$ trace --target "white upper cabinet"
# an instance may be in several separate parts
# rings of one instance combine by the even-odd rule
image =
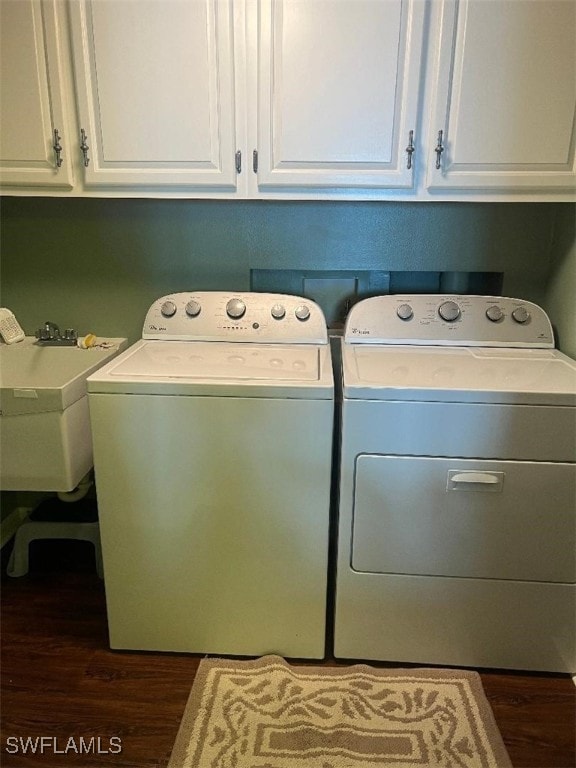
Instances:
[[[576,0],[1,0],[0,182],[5,193],[20,194],[296,199],[441,200],[576,200],[575,148],[576,76]]]
[[[428,186],[432,189],[453,188],[503,191],[574,190],[576,180],[574,131],[576,100],[576,5],[573,0],[446,0],[442,3],[436,79],[431,114],[429,141]],[[436,146],[442,150],[437,163]],[[441,147],[437,142],[441,130]]]
[[[257,189],[280,187],[311,188],[411,188],[413,184],[412,148],[416,141],[425,6],[422,0],[260,0],[257,6],[257,80],[256,109],[248,111],[248,121],[256,121]]]
[[[99,186],[133,188],[197,188],[234,191],[237,183],[235,113],[234,54],[234,22],[232,0],[75,0],[70,5],[80,137],[79,141],[86,187]]]
[[[64,106],[62,60],[60,49],[62,31],[58,24],[55,0],[0,0],[0,183],[8,187],[16,185],[71,188],[72,182],[71,146]]]

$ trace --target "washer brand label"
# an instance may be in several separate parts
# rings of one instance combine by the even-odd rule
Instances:
[[[353,327],[350,332],[354,335],[370,335],[370,330],[368,329],[364,329]]]

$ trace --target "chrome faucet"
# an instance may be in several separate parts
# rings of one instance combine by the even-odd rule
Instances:
[[[44,325],[36,331],[35,335],[38,340],[37,344],[48,346],[76,346],[77,342],[77,332],[72,329],[66,329],[62,335],[58,326],[54,323],[47,321]]]

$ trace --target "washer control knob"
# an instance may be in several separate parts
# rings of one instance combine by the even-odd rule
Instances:
[[[404,321],[409,320],[413,317],[414,313],[412,308],[408,303],[403,303],[397,307],[396,313],[399,318]]]
[[[197,301],[192,299],[187,303],[185,308],[186,314],[190,317],[195,317],[199,315],[201,311],[201,304]]]
[[[493,322],[497,322],[501,320],[504,316],[504,312],[500,307],[496,305],[491,305],[486,311],[486,315],[489,320]]]
[[[439,306],[438,311],[440,317],[446,321],[451,322],[456,321],[460,316],[461,312],[459,307],[457,303],[453,301],[449,300],[444,302]]]
[[[530,314],[525,306],[520,306],[513,310],[512,314],[512,318],[518,323],[523,324],[527,322],[530,318]]]
[[[227,314],[230,318],[237,319],[242,318],[246,311],[246,306],[243,300],[237,298],[233,298],[228,301],[226,305],[226,310]]]
[[[272,317],[279,320],[284,318],[286,313],[285,307],[281,304],[275,304],[271,309],[271,313]]]
[[[310,315],[310,308],[306,305],[302,304],[297,307],[295,311],[295,315],[297,319],[301,321],[305,321],[309,319]]]
[[[175,315],[177,310],[177,307],[174,301],[170,300],[166,300],[161,306],[161,312],[162,316],[167,317],[171,317]]]

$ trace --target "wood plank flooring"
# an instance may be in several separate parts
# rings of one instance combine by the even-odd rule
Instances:
[[[200,658],[194,655],[120,652],[108,650],[104,592],[102,583],[95,574],[90,546],[79,542],[36,542],[32,547],[31,572],[21,579],[9,579],[5,574],[7,552],[2,554],[2,722],[0,748],[0,765],[4,768],[72,768],[165,768]],[[513,673],[480,670],[483,685],[515,768],[575,768],[576,689],[569,675]],[[23,754],[17,738],[47,736],[58,750],[64,750],[71,736],[78,746],[80,737],[95,738],[91,754],[55,754],[51,746],[41,754]],[[115,753],[118,743],[110,738],[121,738],[122,752]],[[335,664],[331,658],[319,663]],[[17,744],[18,752],[10,754]]]

